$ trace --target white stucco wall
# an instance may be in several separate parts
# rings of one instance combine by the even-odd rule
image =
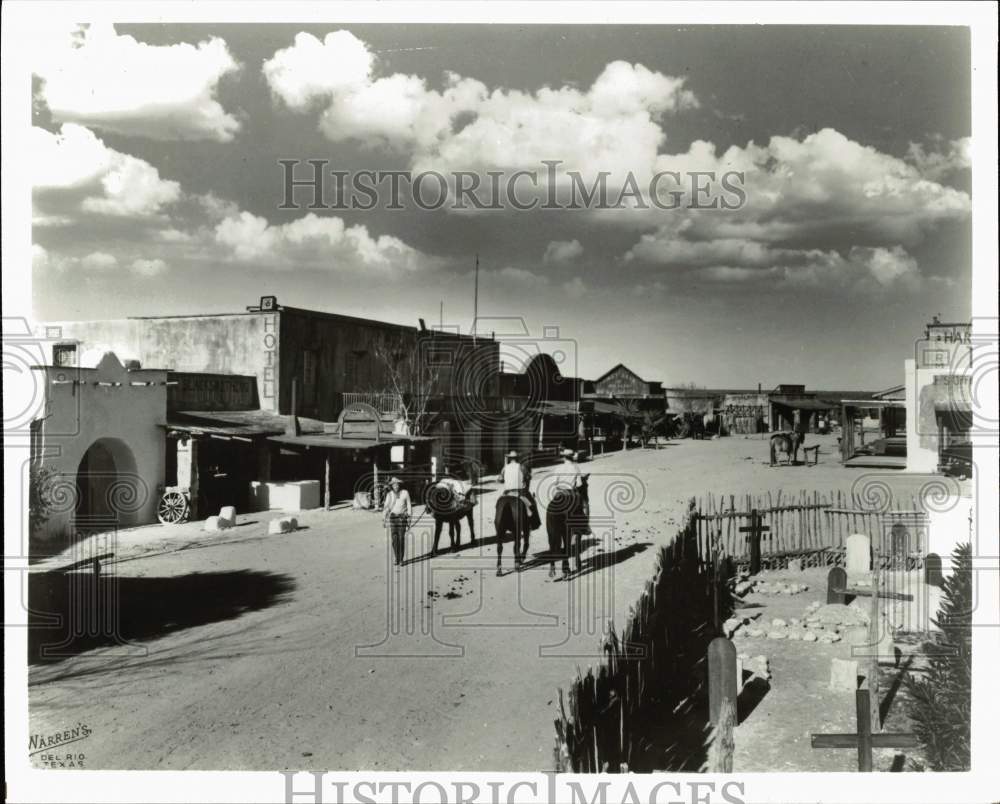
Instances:
[[[77,506],[77,475],[81,461],[91,446],[100,441],[114,457],[116,471],[113,477],[99,480],[107,485],[107,498],[120,526],[153,522],[165,472],[166,371],[142,369],[126,370],[113,353],[107,353],[95,368],[36,367],[45,374],[44,391],[46,398],[34,455],[37,465],[57,473],[55,492],[56,504],[39,537],[45,539],[66,539],[73,531]]]

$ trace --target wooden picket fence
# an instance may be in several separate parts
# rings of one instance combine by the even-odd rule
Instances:
[[[696,738],[692,753],[704,752],[705,740],[697,735],[705,720],[698,710],[706,682],[705,657],[708,643],[717,635],[716,622],[728,616],[731,609],[730,595],[713,568],[698,559],[694,499],[686,522],[672,543],[661,548],[654,577],[647,582],[620,635],[610,626],[603,645],[605,658],[598,667],[578,672],[565,695],[559,689],[559,716],[556,720],[556,769],[569,772],[616,772],[660,770],[671,763],[670,755],[650,748],[657,739],[650,729],[665,729],[672,734],[674,757],[682,756],[676,736],[687,729],[664,726],[690,713]],[[676,770],[684,763],[678,758]]]
[[[927,515],[918,497],[895,498],[893,506],[866,506],[846,493],[838,491],[829,495],[804,490],[797,493],[778,492],[756,495],[706,495],[698,500],[695,516],[698,554],[703,561],[712,561],[716,554],[732,557],[738,564],[749,559],[748,534],[740,529],[749,526],[752,512],[756,510],[767,530],[762,537],[762,554],[765,566],[780,567],[790,558],[802,557],[807,564],[837,564],[842,562],[847,537],[854,533],[867,533],[877,546],[898,522],[915,533],[906,550],[910,566],[919,565],[927,543],[920,534],[926,531]],[[892,557],[892,550],[881,550],[887,561]]]

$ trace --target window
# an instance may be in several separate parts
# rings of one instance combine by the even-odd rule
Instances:
[[[53,365],[58,366],[70,367],[76,365],[77,344],[57,344],[53,346]]]

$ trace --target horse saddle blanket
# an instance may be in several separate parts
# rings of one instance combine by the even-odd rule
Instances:
[[[529,527],[532,531],[541,527],[541,521],[539,512],[532,496],[527,492],[523,491],[519,492],[505,491],[497,501],[498,510],[501,500],[515,498],[519,500],[526,506],[529,513]]]

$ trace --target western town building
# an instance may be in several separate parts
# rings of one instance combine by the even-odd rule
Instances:
[[[577,438],[582,380],[563,377],[553,357],[538,352],[513,372],[500,372],[499,343],[493,338],[395,324],[279,305],[274,297],[267,297],[242,313],[57,322],[44,325],[51,344],[51,364],[43,369],[54,376],[85,374],[114,354],[123,371],[145,371],[140,366],[157,366],[160,393],[149,404],[157,425],[125,440],[111,426],[90,441],[106,439],[159,457],[139,474],[150,488],[151,503],[128,519],[130,524],[154,521],[156,501],[165,490],[179,489],[186,495],[192,516],[204,516],[227,504],[246,511],[264,505],[268,487],[277,495],[276,484],[319,483],[325,500],[350,498],[382,471],[446,466],[476,476],[500,467],[505,452],[513,448],[539,457]],[[119,411],[106,397],[87,396],[83,417],[98,423],[133,418],[128,404]],[[75,444],[57,464],[58,475],[79,487],[83,474],[75,451],[88,445]],[[117,471],[130,471],[131,461],[121,453]]]

